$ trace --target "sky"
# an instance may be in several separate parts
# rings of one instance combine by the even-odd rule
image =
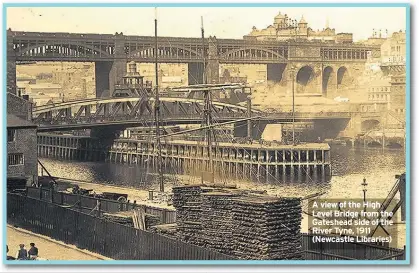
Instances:
[[[194,8],[177,7],[173,8],[158,8],[157,14],[159,27],[159,36],[186,37],[200,37],[201,19],[203,15],[205,34],[222,38],[232,38],[239,39],[250,32],[253,26],[262,29],[273,23],[273,18],[280,12],[300,21],[303,15],[309,26],[315,30],[324,28],[328,19],[330,28],[335,28],[336,33],[343,32],[353,33],[355,41],[370,37],[374,29],[382,29],[383,36],[387,28],[389,34],[397,31],[406,29],[406,23],[405,8],[384,7],[340,8],[311,7],[307,8],[274,7],[254,8],[231,7],[213,8]],[[155,13],[154,8],[134,7],[115,8],[81,7],[76,8],[62,7],[23,8],[9,7],[7,11],[7,28],[18,31],[59,32],[89,33],[113,34],[117,32],[122,32],[127,35],[135,35],[150,36],[154,35],[154,23]]]

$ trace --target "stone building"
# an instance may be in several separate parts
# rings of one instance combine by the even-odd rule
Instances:
[[[38,180],[37,173],[37,126],[30,121],[31,117],[31,107],[30,102],[15,95],[8,92],[7,101],[7,183],[7,189],[21,188],[28,185],[36,184]]]
[[[335,29],[330,28],[327,21],[325,28],[321,30],[315,30],[310,28],[303,16],[299,21],[292,19],[286,14],[279,13],[276,17],[275,15],[273,24],[263,29],[259,30],[255,27],[253,27],[251,32],[243,37],[246,40],[260,40],[283,41],[294,39],[301,40],[317,41],[339,43],[352,43],[353,41],[352,33],[336,33]]]
[[[386,102],[390,103],[391,99],[391,86],[390,81],[386,79],[381,79],[383,80],[377,80],[370,82],[368,89],[368,101],[375,102]]]
[[[405,115],[406,115],[405,111],[406,105],[405,99],[406,95],[406,76],[404,75],[393,75],[395,76],[391,76],[390,85],[391,83],[391,110],[395,112],[397,114],[403,119],[405,119]]]
[[[401,31],[397,32],[394,32],[391,37],[387,38],[381,46],[381,62],[384,64],[388,63],[401,64],[406,64],[406,33]]]

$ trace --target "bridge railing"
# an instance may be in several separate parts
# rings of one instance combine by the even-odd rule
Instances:
[[[100,115],[73,117],[74,116],[68,117],[65,116],[57,118],[52,117],[46,118],[35,118],[34,122],[41,125],[60,125],[83,124],[119,123],[130,122],[140,123],[142,122],[146,123],[153,122],[155,117],[154,114],[136,115],[120,114],[111,116],[104,115]],[[344,112],[335,112],[315,113],[295,112],[295,118],[300,119],[332,118],[350,118],[352,113]],[[202,113],[186,114],[177,114],[165,113],[160,116],[165,121],[184,121],[202,119]],[[291,119],[294,115],[289,112],[283,112],[279,113],[265,113],[257,114],[263,116],[260,118],[264,120],[277,119]],[[236,119],[245,118],[248,114],[239,112],[232,113],[215,113],[213,118],[217,120]]]
[[[77,118],[73,117],[45,118],[35,118],[34,121],[38,124],[46,124],[50,125],[69,124],[92,123],[125,122],[123,121],[148,122],[153,122],[155,117],[153,113],[148,115],[137,115],[133,116],[129,115],[121,115],[109,116],[101,115],[87,116],[82,116]],[[203,117],[201,113],[196,114],[164,114],[160,116],[164,119],[164,121],[200,119]],[[215,114],[213,119],[217,120],[217,119],[221,120],[233,118],[245,118],[247,113],[224,113],[222,114]]]
[[[295,112],[295,117],[298,118],[305,118],[324,117],[346,117],[350,118],[351,114],[350,112],[316,112]],[[269,118],[270,117],[292,117],[294,113],[290,112],[280,112],[276,113],[270,113],[266,116]]]

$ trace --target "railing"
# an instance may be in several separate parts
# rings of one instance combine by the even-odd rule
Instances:
[[[143,207],[145,211],[145,213],[154,215],[159,217],[162,224],[176,223],[176,211],[173,209],[168,209],[149,206],[141,204],[127,203],[121,203],[117,201],[96,198],[88,196],[78,195],[62,192],[57,192],[50,189],[39,187],[27,187],[26,193],[28,197],[46,201],[55,204],[67,206],[71,206],[84,212],[89,213],[96,207],[98,199],[101,204],[101,210],[105,212],[116,213],[114,212],[126,211]]]
[[[88,250],[118,260],[231,260],[235,258],[214,251],[186,243],[157,234],[146,231],[136,229],[102,219],[74,210],[66,208],[40,200],[20,195],[8,193],[7,198],[7,221],[8,223],[52,238],[66,243],[75,245],[79,248]]]
[[[80,248],[92,251],[114,259],[127,260],[230,260],[235,258],[220,253],[149,232],[135,229],[92,216],[76,210],[62,207],[52,203],[21,195],[8,193],[7,198],[7,223],[18,226],[36,233],[45,235],[57,240],[63,241],[68,244],[73,244]],[[302,234],[302,248],[305,260],[405,260],[405,250],[380,246],[372,244],[359,243],[313,242],[311,234]]]

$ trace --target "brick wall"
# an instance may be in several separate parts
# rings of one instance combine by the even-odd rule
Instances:
[[[9,166],[8,164],[7,173],[8,177],[27,177],[27,184],[30,185],[34,179],[37,180],[37,143],[36,128],[28,128],[26,129],[16,129],[15,140],[7,143],[7,150],[8,154],[15,153],[23,153],[24,157],[24,165]]]
[[[23,119],[27,120],[31,120],[31,114],[32,104],[28,101],[21,98],[13,94],[9,93],[7,93],[7,113],[9,114],[13,114]]]

